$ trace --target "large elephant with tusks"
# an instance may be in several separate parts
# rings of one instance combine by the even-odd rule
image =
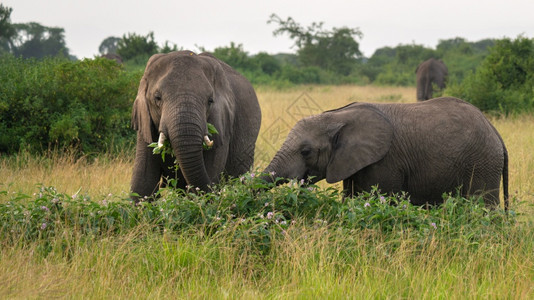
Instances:
[[[221,174],[237,176],[250,170],[253,163],[255,145],[261,122],[260,107],[254,90],[249,81],[229,66],[210,54],[203,53],[198,55],[190,51],[179,51],[166,54],[156,54],[149,59],[143,76],[140,82],[137,96],[133,106],[132,124],[137,133],[136,155],[131,184],[131,191],[141,197],[153,195],[161,185],[165,185],[167,178],[178,178],[178,187],[184,188],[188,185],[209,192],[209,185],[219,181]],[[174,159],[169,156],[164,161],[160,155],[154,155],[148,145],[156,141],[162,142],[169,141],[179,166],[179,170],[173,169]],[[214,125],[218,133],[209,138],[208,123]],[[206,149],[206,143],[211,149]]]

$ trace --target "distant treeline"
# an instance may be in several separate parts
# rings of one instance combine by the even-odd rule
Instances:
[[[99,53],[119,55],[123,64],[102,58],[76,60],[69,54],[64,42],[62,29],[50,28],[36,24],[9,24],[10,9],[0,5],[0,153],[15,153],[23,148],[36,152],[50,149],[76,149],[83,153],[106,151],[114,147],[121,148],[134,142],[134,132],[130,127],[131,107],[147,60],[152,54],[179,50],[179,46],[166,42],[162,45],[156,44],[153,32],[146,36],[130,33],[121,38],[113,37],[106,38],[99,47]],[[484,40],[472,43],[462,38],[441,40],[435,49],[414,44],[380,48],[369,58],[362,57],[357,40],[362,34],[357,28],[335,28],[328,30],[322,28],[322,22],[304,28],[290,18],[284,20],[273,14],[269,23],[279,24],[275,35],[287,33],[295,41],[296,53],[271,55],[267,53],[249,55],[242,46],[232,43],[228,46],[214,49],[213,54],[242,73],[255,85],[267,85],[282,88],[298,84],[338,84],[415,85],[415,70],[419,63],[431,57],[443,59],[449,70],[448,86],[441,94],[461,98],[472,103],[484,111],[512,114],[534,111],[534,40],[520,36],[515,39]]]
[[[490,47],[495,46],[496,40],[488,39],[476,42],[469,42],[462,38],[441,40],[436,49],[429,48],[414,44],[380,48],[369,58],[362,57],[355,61],[347,75],[313,65],[304,65],[297,54],[280,54],[270,55],[266,53],[261,53],[254,55],[248,55],[241,45],[236,46],[232,43],[229,47],[216,48],[213,53],[219,58],[243,73],[255,84],[273,84],[277,85],[292,84],[342,84],[347,83],[410,86],[415,86],[415,70],[420,63],[432,57],[442,59],[449,69],[449,80],[454,81],[462,81],[468,72],[473,72],[488,54]]]

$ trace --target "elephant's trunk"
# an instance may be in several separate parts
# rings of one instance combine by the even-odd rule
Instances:
[[[168,126],[168,136],[181,171],[188,185],[200,188],[201,190],[208,191],[208,186],[211,182],[205,167],[203,155],[203,141],[205,134],[205,126],[201,125],[206,123],[199,116],[200,114],[193,111],[182,110],[178,110],[175,116],[170,117],[171,120],[179,120],[172,125]]]
[[[281,180],[276,181],[276,184],[279,185],[290,181],[286,178],[290,177],[285,170],[285,167],[288,166],[284,158],[278,152],[271,162],[265,169],[262,173],[262,179],[269,183],[274,182],[276,178],[284,178]]]

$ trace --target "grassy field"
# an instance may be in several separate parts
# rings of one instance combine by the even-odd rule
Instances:
[[[4,235],[0,241],[0,298],[194,298],[298,299],[321,298],[413,298],[422,299],[449,298],[532,299],[534,295],[534,209],[534,180],[530,178],[534,170],[534,116],[489,117],[502,136],[510,154],[510,190],[513,197],[512,208],[518,214],[517,223],[501,230],[491,225],[474,225],[467,221],[442,234],[432,234],[427,230],[407,229],[384,232],[380,227],[351,229],[297,219],[277,238],[271,238],[268,251],[258,252],[253,243],[236,237],[239,225],[231,225],[211,236],[201,227],[175,232],[154,230],[155,225],[143,222],[119,234],[89,235],[75,228],[65,227],[48,240],[8,242]],[[74,160],[70,155],[37,158],[24,154],[11,158],[0,158],[0,203],[6,203],[12,195],[38,193],[38,185],[53,186],[66,195],[83,194],[95,201],[126,198],[132,166],[133,154],[125,153],[117,156],[103,155],[90,162],[85,159]],[[361,86],[305,86],[282,91],[263,87],[257,89],[263,115],[262,126],[257,144],[255,168],[261,169],[268,163],[294,123],[302,117],[356,101],[377,102],[414,102],[415,88]],[[327,183],[319,183],[320,187],[328,187]]]

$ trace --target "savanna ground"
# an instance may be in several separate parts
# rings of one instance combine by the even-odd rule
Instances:
[[[204,231],[159,232],[153,230],[153,224],[141,224],[125,232],[89,238],[75,229],[66,230],[46,246],[52,248],[43,255],[43,242],[11,243],[0,241],[0,298],[255,298],[483,298],[517,298],[532,299],[534,295],[534,231],[533,227],[534,181],[531,176],[534,170],[534,116],[522,115],[512,117],[488,116],[506,142],[510,157],[510,190],[512,198],[512,209],[517,215],[516,222],[502,231],[482,230],[473,231],[469,222],[459,225],[460,236],[430,234],[425,238],[411,234],[409,230],[383,235],[377,229],[362,229],[339,232],[332,226],[312,226],[298,219],[285,230],[282,238],[271,239],[269,251],[260,253],[235,241],[231,229],[208,237]],[[120,155],[103,154],[94,159],[75,159],[69,155],[37,157],[22,153],[15,157],[0,159],[0,203],[6,203],[14,193],[31,195],[39,191],[38,185],[51,186],[68,195],[83,194],[96,201],[127,198],[134,154],[126,151]],[[262,126],[257,144],[255,168],[260,169],[268,163],[295,122],[302,117],[353,102],[414,102],[415,88],[364,86],[302,86],[282,91],[265,87],[256,88],[263,115]],[[327,183],[319,183],[320,188],[328,187]]]

